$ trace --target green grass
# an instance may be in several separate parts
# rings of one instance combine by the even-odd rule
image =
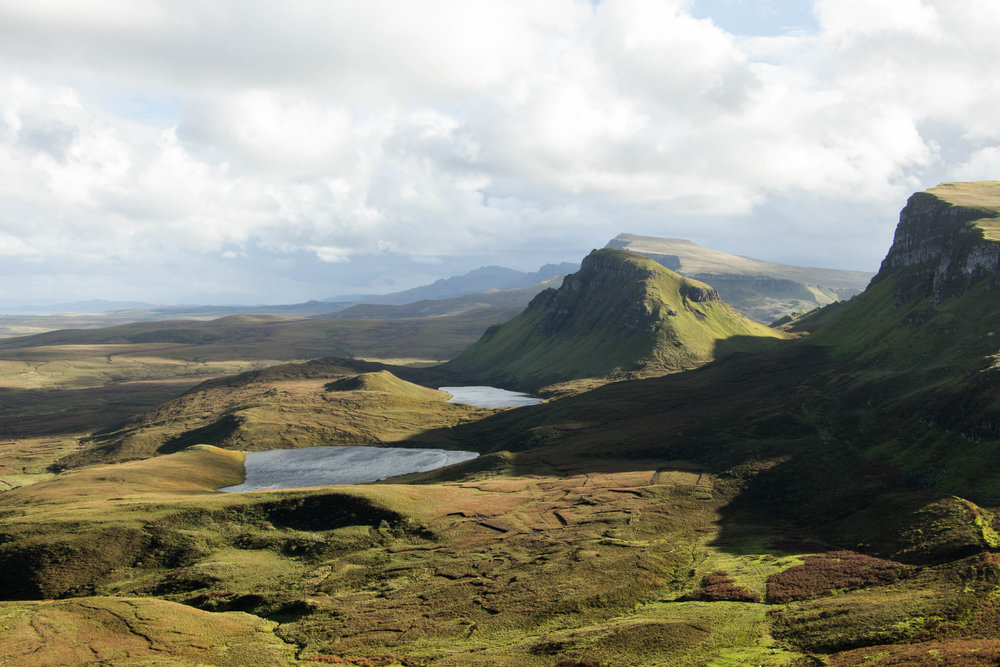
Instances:
[[[244,451],[313,446],[348,445],[374,446],[391,444],[455,448],[454,426],[495,412],[447,401],[449,395],[402,380],[385,369],[356,374],[361,368],[380,368],[375,364],[329,359],[309,363],[278,366],[254,373],[203,384],[143,415],[84,440],[79,450],[57,462],[63,467],[77,467],[91,463],[127,460],[174,452],[195,444],[204,443]],[[436,372],[417,369],[396,369],[401,372],[434,378]]]
[[[294,649],[272,633],[276,624],[245,613],[212,614],[183,605],[150,598],[85,598],[57,601],[0,603],[0,641],[3,656],[11,664],[32,664],[63,665],[90,664],[143,665],[162,664],[166,655],[172,664],[204,664],[237,666],[252,664],[285,665],[297,664]]]
[[[449,406],[430,387],[445,374],[441,369],[389,368],[356,360],[334,359],[275,366],[213,380],[79,444],[87,400],[108,387],[16,392],[0,412],[22,450],[0,461],[41,479],[44,462],[69,451],[81,468],[0,494],[0,591],[11,597],[72,599],[3,605],[2,646],[51,651],[55,661],[93,643],[69,632],[27,638],[30,625],[85,628],[105,646],[130,645],[137,627],[121,601],[143,599],[141,631],[157,642],[162,624],[188,628],[191,607],[204,611],[189,654],[163,639],[165,653],[216,663],[213,646],[230,646],[224,613],[251,612],[263,620],[240,650],[282,654],[278,636],[307,658],[417,664],[788,664],[809,652],[829,664],[898,663],[994,656],[1000,648],[1000,560],[997,556],[1000,467],[996,285],[983,275],[931,302],[925,267],[906,267],[880,277],[866,294],[790,323],[804,338],[766,341],[727,330],[704,301],[690,299],[702,286],[641,271],[601,274],[608,292],[641,294],[632,304],[585,302],[600,342],[588,342],[581,327],[559,330],[585,354],[640,350],[636,330],[606,324],[656,322],[659,303],[687,312],[700,328],[670,330],[718,359],[694,370],[617,382],[571,381],[540,406],[496,413]],[[369,442],[437,443],[489,453],[485,457],[445,470],[370,485],[229,495],[212,490],[241,478],[242,448]],[[242,319],[204,327],[177,324],[170,341],[92,339],[34,349],[46,364],[75,361],[69,345],[134,346],[134,360],[177,358],[199,349],[199,360],[224,362],[275,358],[279,339],[294,356],[330,332],[321,321]],[[737,585],[764,596],[769,577],[807,575],[808,598],[784,604],[680,601],[720,569]],[[829,549],[849,549],[915,566],[858,573],[874,561],[850,562]],[[353,328],[386,353],[401,330]],[[560,356],[568,368],[591,371],[569,343]],[[84,466],[102,458],[145,457],[122,465]],[[125,615],[116,622],[105,611],[58,605],[78,601]],[[393,356],[436,358],[427,350],[396,350]],[[665,371],[671,360],[649,353],[643,358]],[[78,378],[108,379],[82,363]],[[113,335],[165,336],[136,327]],[[69,382],[75,366],[57,370]]]
[[[980,209],[985,213],[984,217],[976,220],[971,223],[983,231],[984,236],[987,240],[1000,241],[1000,181],[981,181],[961,183],[943,183],[926,191],[956,206]]]
[[[522,314],[502,326],[491,328],[478,342],[445,367],[479,376],[495,383],[532,389],[559,382],[603,376],[626,377],[628,373],[659,373],[694,368],[725,352],[749,349],[784,335],[748,319],[720,301],[711,301],[699,296],[712,290],[702,283],[684,278],[643,256],[619,250],[604,249],[593,252],[578,273],[568,276],[560,290],[542,292]]]

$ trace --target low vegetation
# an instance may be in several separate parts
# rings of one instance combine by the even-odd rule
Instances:
[[[803,563],[770,576],[767,581],[767,596],[769,603],[783,603],[798,600],[804,600],[836,592],[891,583],[912,573],[912,566],[848,551],[842,550],[807,556]]]
[[[718,570],[702,577],[701,587],[685,595],[680,599],[711,601],[756,602],[762,602],[760,595],[736,584],[726,571]]]
[[[593,251],[584,261],[579,272],[566,277],[559,290],[547,290],[538,295],[520,315],[505,324],[489,328],[480,340],[445,367],[499,384],[530,390],[565,381],[603,377],[621,379],[690,369],[730,353],[762,348],[778,341],[784,334],[748,319],[720,300],[714,289],[695,280],[684,278],[645,256],[619,250],[606,249]]]
[[[173,388],[170,400],[132,412],[126,393],[87,394],[108,380],[86,364],[48,388],[12,389],[1,462],[16,488],[0,492],[0,649],[10,661],[151,663],[161,660],[231,664],[639,665],[992,664],[1000,653],[1000,410],[994,260],[1000,252],[984,231],[995,183],[957,189],[965,204],[926,193],[911,200],[883,269],[862,296],[787,323],[789,335],[719,337],[705,288],[605,252],[623,272],[594,271],[595,280],[629,291],[638,281],[654,292],[664,276],[687,302],[660,301],[708,327],[710,345],[747,344],[693,370],[577,379],[553,389],[545,404],[502,412],[449,404],[433,387],[464,381],[441,368],[392,367],[360,359],[331,358],[277,365]],[[243,450],[332,443],[445,446],[480,451],[484,456],[449,468],[368,485],[230,494],[214,490],[242,479]],[[601,343],[634,352],[636,329],[599,322],[616,313],[617,323],[656,322],[654,307],[586,302]],[[74,343],[52,336],[46,355],[70,354],[54,345],[161,345],[163,350],[217,350],[243,350],[236,341],[113,341],[119,330]],[[275,359],[272,334],[260,334],[260,360]],[[244,320],[227,324],[272,331],[271,324]],[[420,351],[399,346],[392,356],[418,359]],[[563,370],[577,362],[562,346]],[[42,472],[56,458],[65,472]],[[914,230],[938,224],[937,237]],[[690,360],[703,339],[691,335]]]

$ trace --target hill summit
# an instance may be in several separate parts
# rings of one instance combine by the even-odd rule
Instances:
[[[536,296],[523,313],[506,324],[491,327],[478,342],[446,366],[451,369],[472,374],[495,383],[529,389],[572,379],[599,377],[621,373],[669,372],[692,368],[712,360],[727,348],[737,350],[782,335],[745,317],[723,302],[712,287],[674,272],[647,257],[628,251],[607,248],[594,251],[583,260],[580,271],[566,277],[559,289],[549,289]]]
[[[684,239],[643,236],[632,234],[620,234],[608,243],[607,247],[627,250],[645,255],[684,276],[709,283],[718,290],[724,300],[745,315],[759,322],[770,323],[796,312],[806,312],[823,305],[849,298],[863,291],[873,274],[869,272],[794,266],[762,261],[703,247]]]

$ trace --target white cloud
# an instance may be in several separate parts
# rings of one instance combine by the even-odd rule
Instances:
[[[463,0],[258,3],[148,0],[92,3],[0,0],[0,253],[37,260],[39,272],[59,263],[95,267],[110,256],[152,273],[183,263],[272,254],[276,267],[300,253],[365,272],[364,257],[398,254],[423,263],[469,255],[471,262],[519,264],[567,259],[638,225],[665,235],[697,234],[697,241],[710,244],[750,230],[786,258],[808,263],[842,200],[844,220],[836,227],[854,252],[840,264],[875,267],[899,209],[912,189],[996,168],[1000,75],[982,64],[1000,60],[1000,6],[992,0],[817,1],[818,32],[738,39],[708,19],[694,19],[687,1],[630,0],[523,2]],[[181,101],[163,113],[131,119],[110,102],[131,97]],[[823,230],[806,214],[776,220],[771,203],[780,201],[797,212],[809,202],[825,202]],[[879,222],[855,215],[859,206],[868,206]]]

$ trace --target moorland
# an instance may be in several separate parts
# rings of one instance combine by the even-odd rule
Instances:
[[[943,184],[909,198],[883,264],[864,292],[814,309],[765,326],[726,304],[712,284],[619,246],[595,251],[571,274],[505,316],[488,307],[426,317],[363,319],[243,315],[208,321],[160,322],[49,332],[0,340],[0,439],[0,653],[8,664],[703,665],[993,665],[1000,661],[1000,434],[997,291],[1000,286],[1000,182]],[[479,458],[442,469],[365,484],[227,494],[215,490],[242,481],[246,451],[339,444],[427,446],[480,452]],[[500,411],[450,403],[435,387],[485,383],[530,390],[547,399],[540,405]]]

